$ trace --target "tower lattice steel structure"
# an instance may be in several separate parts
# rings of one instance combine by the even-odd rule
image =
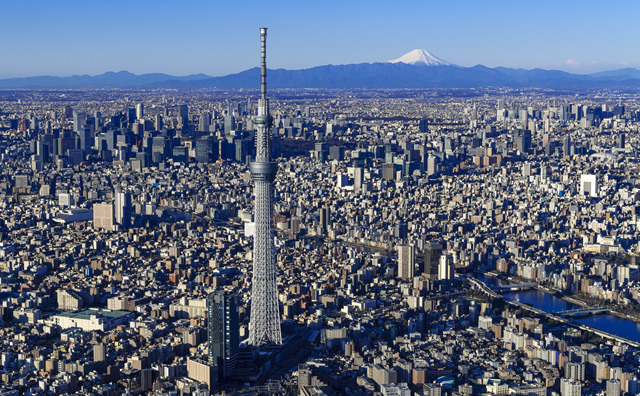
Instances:
[[[256,156],[255,161],[250,163],[250,170],[254,181],[255,207],[255,224],[253,269],[250,322],[248,343],[252,345],[259,345],[267,343],[282,344],[276,274],[276,264],[274,252],[274,238],[272,228],[272,209],[273,183],[277,170],[277,164],[271,160],[270,143],[270,121],[268,103],[266,96],[266,28],[260,28],[261,40],[261,97],[258,103],[258,113],[254,121],[256,129]]]

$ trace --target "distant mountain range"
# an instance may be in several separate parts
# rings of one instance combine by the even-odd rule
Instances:
[[[499,67],[491,68],[480,65],[465,67],[455,65],[436,57],[425,50],[414,50],[399,58],[385,63],[369,63],[338,65],[328,65],[299,70],[274,69],[268,71],[268,88],[330,88],[337,89],[360,88],[366,89],[385,88],[472,88],[495,87],[574,89],[595,88],[614,88],[619,89],[640,87],[640,69],[627,68],[584,75],[554,70],[534,69],[530,70]],[[105,73],[97,76],[79,75],[64,77],[43,76],[20,78],[0,79],[0,89],[67,89],[90,88],[146,88],[197,89],[203,88],[244,89],[259,88],[260,74],[257,67],[239,73],[216,77],[200,74],[179,77],[158,73],[136,75],[125,71]]]

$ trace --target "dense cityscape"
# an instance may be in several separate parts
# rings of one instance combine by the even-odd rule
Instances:
[[[634,93],[607,90],[576,92],[528,89],[438,89],[429,90],[270,90],[270,151],[279,168],[274,182],[273,219],[281,343],[249,343],[255,228],[253,182],[248,164],[254,159],[259,92],[208,90],[0,90],[0,303],[0,395],[75,394],[103,395],[136,394],[174,395],[243,394],[359,395],[587,394],[632,395],[640,393],[640,271],[638,265],[638,133],[640,105]]]

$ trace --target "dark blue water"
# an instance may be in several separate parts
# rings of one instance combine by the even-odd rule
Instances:
[[[598,315],[585,317],[576,319],[575,322],[583,324],[627,339],[640,342],[640,323],[608,314],[606,315]]]
[[[625,319],[609,314],[604,314],[573,319],[575,323],[579,323],[631,340],[640,342],[640,323]],[[581,308],[580,306],[568,302],[543,291],[535,289],[530,290],[509,292],[502,293],[504,297],[511,300],[529,304],[546,312],[553,313],[565,310]],[[504,284],[509,282],[499,279],[487,276],[476,274],[475,277],[489,285]]]
[[[546,312],[553,313],[567,310],[583,308],[575,304],[570,303],[560,298],[554,296],[543,291],[535,289],[521,291],[507,292],[502,293],[506,298],[511,300],[529,304]]]

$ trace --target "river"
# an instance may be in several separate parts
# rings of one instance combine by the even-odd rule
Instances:
[[[600,314],[573,319],[575,323],[579,323],[634,341],[640,342],[640,323],[610,314]],[[515,301],[525,303],[549,313],[553,313],[566,310],[581,308],[580,306],[571,303],[538,289],[530,289],[530,290],[507,292],[501,293],[505,298]],[[507,281],[475,273],[474,277],[490,286],[492,285],[509,283]]]

